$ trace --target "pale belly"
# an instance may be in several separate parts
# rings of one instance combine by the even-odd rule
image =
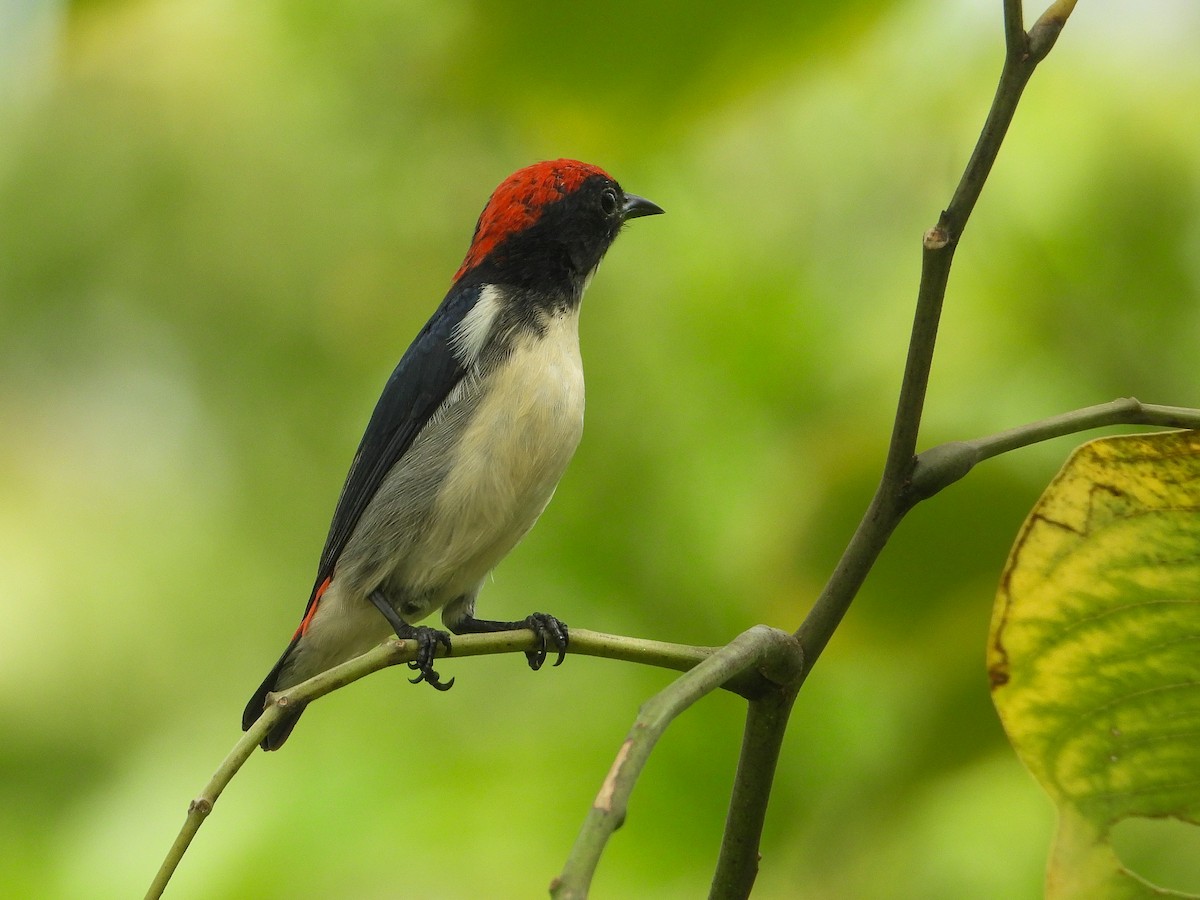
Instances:
[[[584,383],[577,336],[577,315],[548,320],[544,337],[519,339],[506,361],[487,378],[488,389],[460,408],[462,424],[444,432],[451,440],[432,432],[415,442],[406,467],[391,474],[360,522],[306,633],[280,676],[276,690],[286,687],[370,648],[391,632],[386,620],[366,599],[371,590],[381,587],[407,622],[417,622],[447,604],[474,596],[486,576],[527,533],[547,505],[581,438],[584,412]],[[451,455],[436,491],[414,488],[425,481],[412,474],[443,453]]]
[[[506,363],[489,377],[490,390],[482,397],[455,450],[452,464],[436,497],[428,525],[403,564],[404,582],[418,594],[431,592],[441,604],[476,589],[485,576],[529,531],[548,503],[579,442],[583,428],[584,384],[574,315],[549,321],[544,337],[519,340]]]

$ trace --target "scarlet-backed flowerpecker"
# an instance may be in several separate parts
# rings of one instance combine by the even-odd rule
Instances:
[[[444,691],[450,687],[432,667],[437,648],[452,646],[448,632],[415,624],[440,608],[444,625],[455,634],[530,629],[541,644],[527,655],[531,667],[538,670],[552,647],[560,664],[569,642],[568,628],[554,616],[536,612],[517,622],[475,618],[475,601],[486,576],[531,528],[548,503],[581,437],[585,389],[578,340],[580,300],[606,251],[629,219],[663,212],[655,203],[625,192],[603,169],[563,158],[520,169],[498,185],[479,218],[469,250],[445,298],[402,357],[385,386],[353,460],[336,508],[304,616],[288,647],[245,707],[242,727],[247,730],[262,714],[268,693],[282,691],[370,649],[391,634],[417,641],[416,678]],[[262,741],[264,750],[282,746],[304,709],[293,705]]]

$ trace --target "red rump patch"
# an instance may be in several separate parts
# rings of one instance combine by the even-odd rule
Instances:
[[[319,604],[321,598],[330,585],[332,576],[325,579],[317,589],[314,594],[313,598],[299,627],[293,637],[294,641],[306,633],[317,611]]]
[[[559,159],[552,161],[540,162],[516,171],[501,183],[493,193],[479,219],[470,249],[462,265],[454,277],[455,282],[468,270],[478,264],[507,236],[529,227],[537,221],[546,205],[575,190],[588,178],[594,175],[610,178],[606,172],[598,167],[571,159]]]

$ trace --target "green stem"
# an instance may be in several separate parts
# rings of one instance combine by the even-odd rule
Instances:
[[[610,837],[624,822],[630,795],[658,740],[675,718],[686,709],[739,674],[762,668],[772,680],[780,678],[780,683],[793,682],[802,665],[798,645],[787,633],[759,625],[745,632],[707,658],[643,704],[600,789],[560,874],[550,886],[551,896],[557,900],[581,900],[586,897],[601,855]]]
[[[816,662],[895,528],[918,498],[908,489],[916,464],[915,453],[941,313],[954,253],[995,161],[1024,89],[1038,64],[1052,46],[1073,3],[1057,3],[1037,22],[1038,53],[1030,47],[1031,36],[1016,33],[1022,20],[1019,2],[1005,0],[1006,56],[993,101],[979,137],[949,205],[923,239],[922,271],[909,347],[890,443],[880,484],[866,512],[830,578],[796,634],[803,647],[808,668]]]
[[[760,840],[788,719],[798,691],[798,687],[789,687],[749,702],[741,750],[718,861],[710,889],[709,900],[744,900],[749,897],[758,872]]]
[[[251,756],[254,750],[281,715],[281,708],[289,705],[306,704],[381,669],[409,661],[415,657],[415,643],[411,641],[389,640],[360,656],[276,695],[257,722],[239,740],[200,794],[190,803],[183,827],[169,850],[146,895],[147,900],[154,900],[161,896],[192,841],[226,786]],[[570,652],[575,655],[586,655],[639,663],[679,671],[691,670],[717,653],[718,649],[634,638],[579,629],[571,629]],[[535,648],[536,638],[529,630],[488,634],[455,636],[451,657],[460,658],[530,650]],[[718,685],[748,698],[759,697],[777,686],[753,668],[733,674]]]
[[[910,491],[916,500],[922,500],[932,496],[963,477],[979,462],[1018,449],[1048,440],[1097,428],[1115,425],[1144,425],[1179,428],[1200,429],[1200,410],[1180,407],[1144,404],[1134,398],[1124,398],[1037,421],[992,435],[971,440],[950,442],[936,446],[920,454],[911,480]]]

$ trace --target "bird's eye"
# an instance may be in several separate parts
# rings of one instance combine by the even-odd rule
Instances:
[[[601,195],[600,200],[601,209],[604,214],[608,216],[614,215],[618,208],[618,198],[615,190],[611,188],[606,188]]]

